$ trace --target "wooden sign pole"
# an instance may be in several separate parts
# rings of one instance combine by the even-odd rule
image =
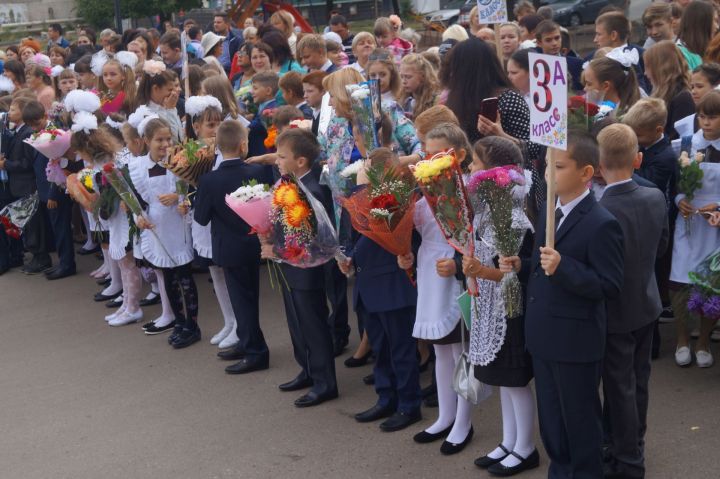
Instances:
[[[548,148],[547,155],[546,175],[547,186],[546,219],[546,236],[545,247],[554,248],[555,244],[555,218],[556,192],[555,175],[556,171],[555,148]]]
[[[503,67],[503,71],[506,68],[503,56],[501,44],[500,39],[500,26],[499,22],[494,24],[495,40],[496,50],[497,56],[500,62]]]

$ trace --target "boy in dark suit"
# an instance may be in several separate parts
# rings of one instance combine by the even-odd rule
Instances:
[[[541,437],[551,460],[549,478],[603,478],[601,454],[602,437],[601,408],[598,391],[606,334],[606,300],[618,295],[623,281],[623,237],[619,223],[607,210],[598,204],[587,186],[598,166],[598,150],[596,142],[586,131],[570,131],[568,151],[556,151],[556,188],[558,197],[554,220],[547,227],[556,228],[555,248],[544,246],[546,219],[542,214],[538,220],[535,248],[532,257],[521,261],[519,257],[501,258],[501,270],[519,272],[522,280],[527,280],[526,345],[533,358]]]
[[[218,354],[222,359],[240,359],[239,363],[227,367],[226,372],[230,374],[242,374],[269,368],[269,351],[259,324],[259,283],[260,245],[256,236],[250,234],[250,227],[225,204],[225,196],[253,179],[259,183],[272,184],[272,178],[265,167],[246,164],[243,159],[247,153],[247,130],[237,121],[229,120],[221,123],[217,133],[217,146],[224,158],[218,169],[201,176],[196,195],[194,218],[200,225],[206,225],[212,221],[211,229],[213,262],[223,268],[234,313],[237,320],[237,334],[239,341],[234,349]]]
[[[296,56],[300,62],[309,72],[320,71],[330,74],[338,70],[338,67],[331,62],[327,56],[327,51],[325,41],[321,35],[314,34],[304,36],[297,44],[296,51]]]
[[[603,363],[604,419],[609,441],[605,478],[641,478],[645,477],[644,456],[644,440],[648,402],[648,387],[651,365],[651,348],[655,321],[663,309],[655,277],[655,260],[664,253],[668,243],[669,232],[665,198],[658,189],[638,186],[632,179],[635,164],[642,161],[642,154],[638,152],[637,136],[628,125],[616,124],[603,129],[598,136],[601,169],[607,185],[600,203],[617,218],[623,231],[624,241],[624,279],[619,297],[608,301],[608,331],[605,357]]]
[[[281,267],[287,284],[281,287],[295,358],[301,368],[300,374],[292,380],[278,387],[284,391],[293,391],[310,387],[310,391],[295,401],[296,407],[310,407],[338,397],[334,360],[332,334],[327,320],[328,312],[324,279],[324,265],[308,268],[300,268],[282,262]],[[321,202],[330,218],[333,213],[333,204],[331,194],[327,187],[321,186],[311,171],[312,165],[320,155],[320,147],[315,137],[309,130],[297,129],[290,129],[283,132],[277,139],[277,165],[281,175],[294,175],[307,189],[313,197]],[[273,245],[265,242],[262,246],[262,257],[274,260]]]
[[[12,201],[29,196],[37,191],[36,176],[34,166],[36,150],[23,141],[32,135],[32,128],[23,122],[22,111],[32,100],[19,96],[12,101],[8,115],[10,121],[16,123],[15,134],[4,150],[4,158],[0,160],[0,169],[5,169],[8,174],[8,182]],[[23,238],[26,247],[32,255],[31,261],[22,267],[22,272],[28,274],[37,274],[51,267],[52,263],[47,247],[45,221],[44,215],[40,212],[32,217],[24,227]]]
[[[556,23],[551,20],[543,20],[537,27],[535,31],[538,52],[549,55],[562,56],[562,38],[561,27]],[[583,90],[583,85],[581,80],[583,60],[577,57],[567,56],[567,67],[571,77],[573,90],[579,91]]]
[[[38,213],[48,217],[52,231],[59,260],[59,265],[46,271],[46,279],[53,280],[59,279],[76,274],[76,269],[72,235],[72,200],[57,184],[47,182],[46,168],[49,159],[36,150],[33,164],[40,203]],[[38,132],[49,126],[45,109],[42,104],[36,101],[30,101],[23,110],[23,122],[35,132]],[[45,238],[42,243],[46,243]]]
[[[249,125],[248,142],[248,157],[255,157],[267,153],[264,143],[268,133],[266,125],[269,125],[272,121],[272,116],[268,116],[277,105],[275,98],[278,91],[278,75],[272,72],[263,72],[255,75],[252,79],[252,93],[253,100],[258,106],[258,112]]]

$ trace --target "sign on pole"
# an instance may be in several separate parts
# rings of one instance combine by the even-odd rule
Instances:
[[[546,173],[547,185],[546,226],[546,238],[545,245],[554,249],[555,229],[555,150],[567,150],[567,100],[568,82],[567,63],[565,57],[533,53],[529,53],[530,81],[530,141],[549,147],[548,152]]]
[[[477,4],[478,6],[478,10],[479,24],[483,25],[504,23],[508,22],[507,5],[506,0],[478,0]],[[499,42],[499,38],[496,38],[496,42]]]

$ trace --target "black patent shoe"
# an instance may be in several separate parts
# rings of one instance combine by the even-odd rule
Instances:
[[[462,451],[470,442],[474,434],[474,430],[472,425],[465,439],[460,443],[452,443],[447,441],[447,440],[442,443],[440,451],[444,455],[451,455],[456,454]]]
[[[526,459],[513,451],[509,454],[520,460],[520,463],[514,466],[510,467],[505,466],[500,463],[496,463],[488,468],[487,471],[492,474],[497,476],[506,477],[512,476],[529,469],[537,468],[539,465],[539,454],[537,450],[534,450]]]

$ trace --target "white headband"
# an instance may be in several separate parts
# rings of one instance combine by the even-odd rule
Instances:
[[[84,111],[80,111],[74,115],[73,120],[73,124],[71,129],[74,132],[84,131],[88,135],[92,130],[96,130],[98,128],[98,124],[97,119],[95,115],[89,112]]]
[[[154,113],[145,105],[140,105],[133,113],[129,115],[127,121],[131,126],[137,130],[139,125],[143,119],[149,115],[151,115]]]
[[[115,54],[115,58],[121,65],[131,68],[129,69],[134,69],[138,61],[138,57],[134,53],[126,51],[121,51]]]
[[[107,125],[117,130],[120,130],[123,124],[122,122],[118,122],[113,120],[113,119],[108,116],[105,121]]]
[[[13,82],[7,77],[4,75],[0,75],[0,91],[5,91],[3,92],[11,93],[15,90],[15,86]]]
[[[66,111],[75,113],[83,111],[86,112],[93,112],[97,110],[101,107],[101,103],[99,97],[95,94],[89,91],[78,90],[74,90],[68,93],[63,103]]]
[[[198,116],[204,111],[209,108],[213,108],[222,113],[222,105],[218,99],[209,95],[205,95],[203,96],[192,96],[187,99],[185,103],[185,112],[192,117]]]
[[[144,136],[145,130],[149,122],[154,119],[158,119],[159,117],[158,115],[153,113],[149,115],[142,119],[137,128],[138,134],[142,137]]]

